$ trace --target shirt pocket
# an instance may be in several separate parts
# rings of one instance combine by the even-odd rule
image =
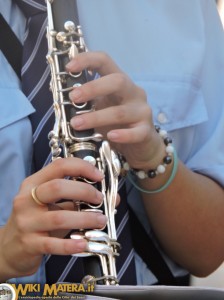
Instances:
[[[11,88],[0,88],[0,95],[1,99],[0,104],[0,129],[1,129],[35,112],[35,110],[32,105],[26,97],[19,89],[15,88],[9,89]]]
[[[169,131],[181,129],[199,124],[208,120],[207,108],[203,97],[199,81],[192,77],[188,76],[181,78],[172,76],[164,78],[157,76],[159,77],[151,79],[149,76],[148,80],[142,80],[138,78],[134,81],[145,90],[147,94],[149,105],[153,108],[154,123]]]

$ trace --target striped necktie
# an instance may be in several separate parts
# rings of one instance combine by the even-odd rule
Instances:
[[[34,151],[33,155],[34,169],[36,172],[49,162],[51,158],[48,137],[49,128],[53,128],[54,118],[52,103],[53,103],[51,93],[49,89],[50,75],[50,69],[46,62],[47,46],[46,35],[47,17],[45,0],[36,0],[38,1],[30,0],[15,0],[17,4],[21,9],[27,19],[27,26],[26,30],[23,50],[22,69],[21,75],[22,79],[22,90],[37,111],[33,114],[30,117],[33,130],[33,146]]]
[[[53,104],[51,92],[49,91],[50,73],[50,69],[46,63],[47,45],[46,34],[47,18],[45,0],[14,0],[24,13],[27,19],[27,29],[24,43],[22,75],[22,90],[37,111],[30,117],[33,129],[34,159],[34,168],[36,171],[51,161],[51,157],[50,150],[47,137],[49,132],[53,127],[54,121],[54,117],[52,105]],[[128,211],[126,201],[122,201],[122,203],[119,207],[116,217],[118,240],[123,246],[117,261],[118,278],[121,284],[127,284],[132,285],[136,284],[134,256],[134,251],[132,247],[130,231],[128,221]],[[46,257],[46,273],[48,283],[63,282],[79,282],[84,277],[82,259],[74,256],[62,256],[50,255]],[[125,187],[125,183],[122,179],[119,184],[124,191]]]

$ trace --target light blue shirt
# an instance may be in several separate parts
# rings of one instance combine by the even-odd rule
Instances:
[[[216,9],[214,0],[191,0],[187,1],[169,0],[141,0],[141,6],[137,0],[124,0],[120,1],[104,0],[78,0],[79,15],[88,48],[94,51],[98,50],[107,52],[130,77],[147,92],[149,105],[153,108],[155,122],[170,132],[173,138],[178,155],[188,168],[211,177],[224,187],[224,141],[223,137],[224,127],[224,39],[222,26]],[[0,211],[0,225],[4,225],[11,211],[13,198],[16,194],[23,179],[29,174],[31,169],[32,135],[28,115],[34,112],[33,107],[20,90],[20,84],[14,72],[0,52],[0,67],[2,71],[0,78],[0,147],[1,151],[0,168],[0,186],[1,190]],[[17,35],[22,41],[25,29],[25,21],[18,9],[9,1],[0,0],[0,10],[10,24]],[[152,236],[138,192],[134,188],[129,201],[148,232]],[[156,280],[138,256],[136,255],[138,284],[153,284]],[[43,265],[33,277],[17,280],[21,282],[40,282],[44,280]],[[185,275],[186,271],[177,266],[167,257],[163,254],[170,268],[175,275]]]

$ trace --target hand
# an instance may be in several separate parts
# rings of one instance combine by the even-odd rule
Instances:
[[[67,176],[75,177],[82,176],[94,181],[101,181],[104,175],[97,169],[89,163],[77,158],[67,158],[65,159],[58,159],[40,171],[24,180],[22,184],[19,192],[15,199],[12,213],[6,225],[0,230],[0,259],[1,265],[0,276],[1,281],[9,278],[30,275],[36,271],[41,261],[43,254],[50,254],[69,255],[73,253],[82,252],[86,250],[86,240],[81,240],[63,239],[52,237],[52,232],[56,230],[67,230],[87,228],[101,228],[105,226],[106,222],[106,217],[100,213],[82,212],[67,210],[50,211],[47,206],[61,199],[80,200],[94,204],[98,204],[102,202],[102,194],[91,185],[83,182],[63,179]],[[37,186],[36,193],[39,200],[46,205],[41,206],[34,202],[31,196],[31,189]],[[1,274],[5,271],[5,275]]]
[[[132,167],[142,169],[157,166],[163,156],[164,147],[160,147],[163,143],[161,139],[156,132],[152,120],[152,112],[147,103],[145,92],[139,87],[134,84],[127,75],[123,73],[110,57],[103,53],[99,52],[89,52],[80,54],[68,64],[67,70],[71,72],[79,72],[84,69],[94,70],[100,74],[101,78],[88,82],[81,86],[74,89],[70,94],[70,99],[75,103],[80,103],[92,100],[94,99],[96,111],[78,116],[74,117],[71,121],[71,125],[77,130],[82,130],[90,128],[95,128],[97,132],[103,133],[104,137],[108,139],[116,150],[123,154]]]

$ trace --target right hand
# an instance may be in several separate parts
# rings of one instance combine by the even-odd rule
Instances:
[[[66,176],[76,177],[80,176],[95,181],[101,181],[104,175],[96,168],[89,163],[77,158],[68,158],[57,160],[33,175],[25,179],[21,186],[19,193],[15,198],[12,212],[7,224],[0,230],[0,260],[4,268],[1,267],[0,274],[0,279],[6,280],[15,277],[27,276],[36,272],[42,259],[43,254],[70,255],[76,253],[85,251],[87,245],[85,240],[77,240],[56,238],[52,236],[53,232],[59,230],[66,230],[92,228],[101,228],[105,226],[106,222],[106,217],[100,213],[80,212],[73,210],[49,210],[50,205],[61,199],[66,199],[75,201],[80,200],[94,204],[102,203],[103,195],[91,185],[80,181],[66,180]],[[37,187],[36,192],[38,199],[46,205],[42,206],[38,205],[32,198],[31,191],[35,187]]]

